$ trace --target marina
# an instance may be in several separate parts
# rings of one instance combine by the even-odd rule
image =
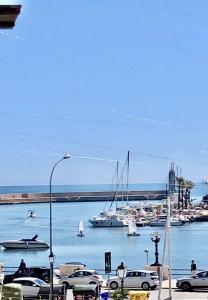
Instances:
[[[137,267],[140,268],[146,264],[146,256],[145,249],[149,249],[149,260],[154,262],[154,246],[149,235],[155,231],[161,232],[161,240],[159,247],[160,259],[162,255],[162,247],[164,236],[164,227],[153,228],[149,226],[144,226],[139,229],[140,237],[132,239],[127,238],[128,227],[104,228],[97,228],[92,226],[88,221],[90,217],[97,214],[105,204],[101,202],[75,203],[53,203],[54,210],[53,219],[54,252],[56,256],[56,264],[57,266],[68,261],[80,261],[84,263],[89,267],[100,269],[104,269],[104,254],[107,250],[112,252],[112,264],[114,269],[123,260],[129,268]],[[1,206],[2,218],[0,236],[0,240],[19,239],[23,237],[30,237],[38,232],[40,239],[49,242],[49,206],[46,202],[45,203],[30,204],[30,209],[35,210],[37,217],[32,221],[27,218],[28,204],[5,206]],[[208,222],[193,222],[183,226],[176,226],[172,228],[172,254],[173,268],[188,268],[192,257],[196,259],[198,268],[202,269],[206,268],[207,246],[206,246]],[[35,251],[31,250],[17,250],[14,257],[14,250],[5,250],[1,249],[1,261],[7,266],[16,266],[23,255],[28,265],[33,265],[35,260],[38,265],[47,265],[48,257],[48,250]],[[82,240],[77,237],[77,229],[81,219],[85,225],[85,236]],[[186,253],[185,257],[181,253]]]

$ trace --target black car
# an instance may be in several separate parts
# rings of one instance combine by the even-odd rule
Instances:
[[[50,269],[46,267],[27,267],[26,269],[22,270],[17,270],[15,273],[11,274],[5,275],[3,283],[5,283],[3,284],[9,283],[13,281],[13,279],[21,277],[33,277],[41,279],[47,282],[49,282],[50,274]]]

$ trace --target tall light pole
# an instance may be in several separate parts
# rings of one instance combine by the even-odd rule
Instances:
[[[121,281],[121,300],[124,300],[125,296],[124,295],[124,278],[126,277],[127,271],[127,267],[125,266],[124,265],[122,262],[120,266],[118,266],[117,271],[118,276]]]
[[[69,154],[65,154],[62,158],[55,163],[52,169],[50,177],[50,212],[50,247],[49,261],[50,263],[50,298],[48,299],[53,300],[53,269],[54,259],[55,257],[53,253],[52,242],[52,207],[52,179],[54,171],[57,165],[63,160],[67,159],[71,157]]]

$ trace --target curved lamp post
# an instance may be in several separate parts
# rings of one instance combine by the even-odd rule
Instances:
[[[69,154],[65,154],[62,158],[55,163],[52,169],[50,177],[50,212],[50,247],[49,261],[50,263],[50,298],[48,299],[53,300],[53,266],[55,259],[55,257],[53,253],[52,242],[52,179],[54,171],[57,165],[63,160],[67,159],[71,157]]]
[[[124,296],[124,278],[126,277],[127,271],[127,269],[123,264],[121,265],[117,268],[117,274],[119,278],[121,281],[121,293],[122,297],[121,297],[122,299],[120,300],[123,300]]]
[[[151,239],[155,244],[155,263],[153,264],[150,265],[152,266],[159,266],[161,265],[158,260],[159,255],[158,248],[158,244],[160,241],[160,233],[156,232],[150,235]]]

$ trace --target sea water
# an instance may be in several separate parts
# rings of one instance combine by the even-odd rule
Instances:
[[[155,259],[154,252],[154,243],[151,241],[150,234],[156,231],[161,232],[161,240],[159,244],[159,260],[161,263],[164,237],[164,228],[148,227],[139,228],[140,236],[132,237],[127,237],[127,228],[94,228],[88,221],[92,216],[96,215],[104,209],[105,202],[85,202],[80,203],[53,203],[52,207],[53,239],[53,251],[56,257],[55,265],[59,266],[60,264],[72,261],[79,261],[87,265],[88,268],[104,269],[104,252],[112,252],[112,268],[115,269],[118,264],[122,261],[130,268],[143,268],[147,261],[145,250],[149,250],[149,263],[154,263]],[[20,204],[4,205],[0,206],[1,215],[0,240],[30,238],[37,234],[39,239],[49,243],[49,203],[42,203],[40,204]],[[171,229],[172,241],[172,264],[173,268],[190,268],[191,259],[195,259],[198,269],[203,269],[208,267],[208,222],[193,223]],[[49,254],[49,250],[2,250],[0,252],[0,261],[10,267],[18,266],[21,259],[23,258],[28,266],[37,265],[48,266],[49,262],[48,258]],[[80,220],[83,220],[85,227],[85,236],[81,238],[77,236],[78,228]],[[37,217],[36,219],[28,219],[28,210],[35,210]],[[206,188],[202,186],[204,194],[206,192]],[[197,193],[199,196],[199,187]]]

